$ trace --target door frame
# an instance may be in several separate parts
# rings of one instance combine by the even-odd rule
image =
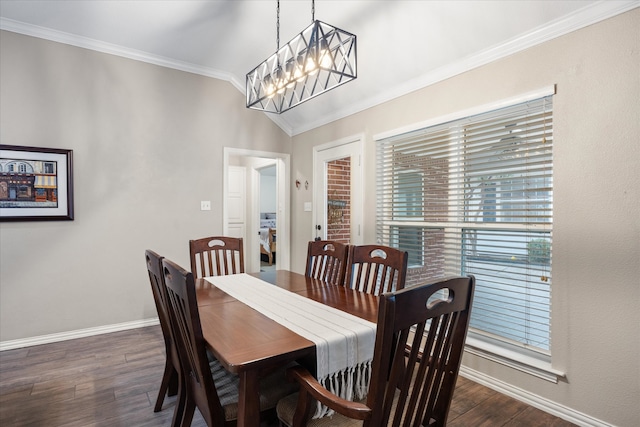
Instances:
[[[319,188],[325,171],[317,165],[320,160],[345,158],[345,152],[356,158],[351,163],[351,233],[350,244],[359,245],[363,243],[363,233],[362,226],[364,217],[363,180],[363,169],[362,165],[364,138],[364,134],[358,134],[313,147],[313,200],[313,221],[311,235],[312,241],[316,236],[316,225],[321,223],[323,230],[322,235],[326,236],[327,222],[325,213],[327,204],[325,188]],[[319,202],[320,195],[323,200]]]
[[[259,158],[276,160],[276,200],[277,212],[276,225],[278,240],[276,263],[279,269],[290,270],[290,188],[288,184],[290,175],[290,154],[244,149],[229,147],[223,147],[223,234],[228,234],[228,185],[229,181],[228,172],[229,161],[231,156],[250,158]],[[258,227],[259,215],[259,207],[257,195],[259,191],[259,174],[258,169],[265,165],[248,167],[247,194],[246,236],[255,236],[257,238],[245,238],[244,248],[245,252],[245,271],[250,272],[258,272],[260,268],[259,258],[247,254],[259,253]]]

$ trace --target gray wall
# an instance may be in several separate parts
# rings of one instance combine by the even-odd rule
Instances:
[[[465,355],[464,365],[525,392],[531,393],[614,425],[632,427],[640,424],[640,231],[640,8],[530,49],[293,138],[292,177],[312,183],[312,147],[365,133],[364,186],[365,212],[375,212],[375,135],[557,84],[557,94],[554,98],[554,197],[552,335],[553,366],[567,373],[566,381],[554,384],[477,357]],[[311,216],[300,213],[303,203],[310,200],[310,192],[292,192],[292,266],[301,271],[304,265],[304,246],[312,230]],[[365,215],[364,243],[375,243],[375,215]]]
[[[640,10],[635,10],[292,138],[293,143],[263,115],[243,109],[243,96],[228,83],[5,32],[0,35],[0,140],[4,144],[45,146],[74,149],[77,219],[72,222],[0,224],[0,341],[151,318],[155,316],[141,255],[147,246],[184,265],[188,262],[187,239],[222,230],[221,191],[222,145],[292,153],[292,177],[312,183],[312,146],[365,133],[365,212],[375,211],[375,147],[373,135],[555,84],[555,177],[553,295],[553,366],[567,372],[567,379],[556,385],[477,357],[465,356],[464,365],[520,390],[618,426],[637,426],[640,419],[640,280],[640,140]],[[312,233],[311,217],[300,208],[312,192],[292,192],[292,270],[303,271],[307,240]],[[365,243],[375,242],[375,216],[365,217]],[[212,199],[212,212],[198,211],[201,199]]]
[[[276,177],[271,175],[261,174],[260,181],[260,212],[263,213],[273,212],[277,212],[276,199]]]
[[[290,138],[263,114],[244,108],[244,95],[227,82],[3,31],[0,36],[0,141],[4,144],[72,149],[74,157],[75,221],[0,223],[0,341],[5,341],[157,318],[144,263],[144,249],[150,248],[188,268],[188,239],[222,233],[222,163],[224,146],[287,153],[290,149]],[[200,211],[200,200],[211,200],[212,211]]]

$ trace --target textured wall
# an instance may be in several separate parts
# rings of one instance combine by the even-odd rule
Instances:
[[[312,147],[364,133],[364,244],[375,241],[375,144],[372,136],[555,84],[558,92],[554,99],[554,231],[552,347],[554,367],[567,373],[567,380],[554,384],[477,357],[465,356],[464,364],[514,387],[616,426],[637,426],[640,421],[640,310],[640,123],[640,12],[639,8],[295,137],[293,143],[265,116],[244,110],[242,96],[229,83],[5,32],[0,35],[0,141],[4,144],[29,145],[74,149],[76,221],[68,222],[0,224],[0,341],[155,317],[141,255],[148,246],[184,265],[188,259],[186,241],[191,237],[222,230],[221,179],[222,146],[292,153],[292,176],[312,184]],[[311,216],[302,212],[303,192],[292,191],[292,269],[302,271],[312,224]],[[197,210],[201,199],[212,200],[212,212]]]
[[[4,144],[72,149],[74,158],[75,221],[0,223],[0,340],[5,341],[154,318],[156,314],[143,259],[144,249],[150,248],[188,268],[188,239],[222,233],[223,146],[283,153],[289,152],[291,139],[263,114],[245,108],[243,95],[227,82],[3,31],[0,37],[0,141]],[[211,200],[212,211],[200,211],[200,200]]]
[[[364,196],[365,200],[364,243],[375,242],[375,148],[374,136],[522,94],[555,84],[558,90],[554,100],[554,197],[552,328],[553,367],[567,373],[567,379],[554,384],[481,358],[465,355],[464,364],[499,381],[613,425],[630,427],[640,425],[640,278],[640,9],[636,9],[510,56],[295,137],[293,141],[293,173],[305,177],[312,168],[312,147],[364,133]],[[312,226],[310,218],[296,214],[292,224],[292,236],[308,236]],[[292,240],[292,266],[303,265],[305,239]],[[293,192],[292,206],[297,205],[299,195]],[[429,46],[422,46],[426,55]]]

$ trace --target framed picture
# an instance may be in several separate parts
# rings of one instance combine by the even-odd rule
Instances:
[[[73,183],[72,150],[4,145],[0,145],[0,221],[34,221],[57,220],[73,220]]]

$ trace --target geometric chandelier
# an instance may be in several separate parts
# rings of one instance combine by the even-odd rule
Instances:
[[[280,8],[278,0],[277,5],[277,48],[276,52],[246,75],[246,104],[247,108],[280,114],[310,99],[356,78],[357,74],[356,57],[356,36],[333,26],[314,19],[315,11],[314,1],[312,1],[312,24],[280,48],[279,31],[279,16]]]

